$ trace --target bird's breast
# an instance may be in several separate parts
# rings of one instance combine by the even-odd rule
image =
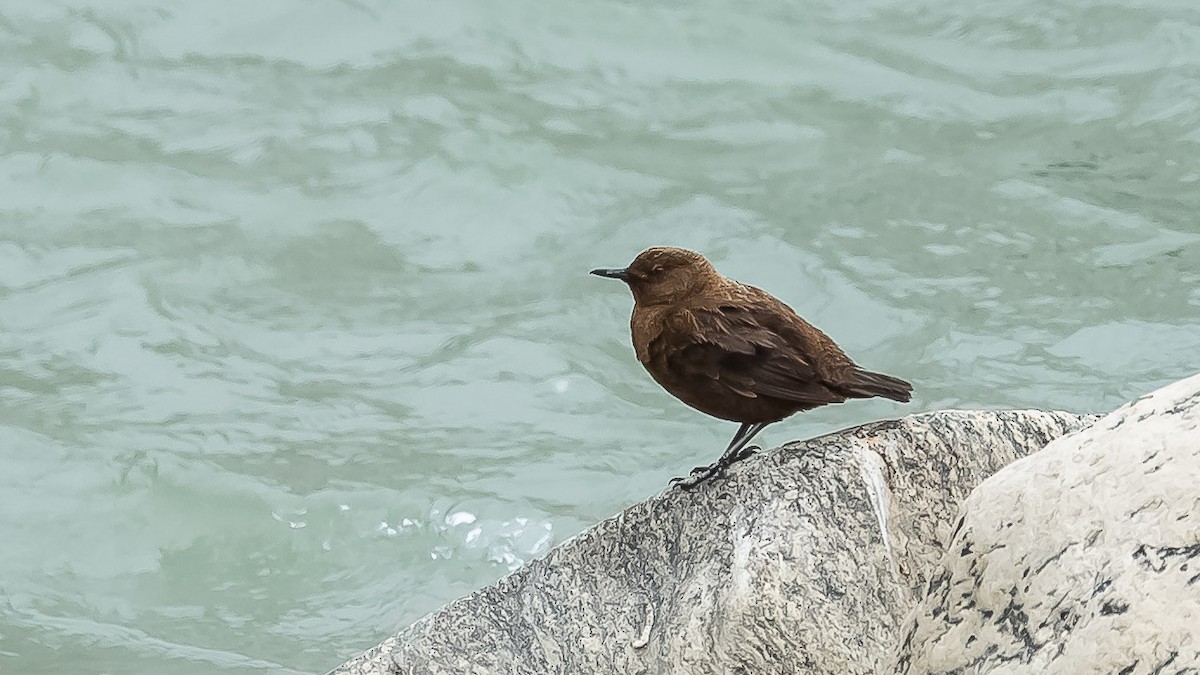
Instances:
[[[638,360],[646,367],[650,359],[650,344],[659,337],[663,329],[661,311],[654,309],[647,309],[635,305],[631,318],[630,325],[631,340]]]

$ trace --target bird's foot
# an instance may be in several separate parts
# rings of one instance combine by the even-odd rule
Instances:
[[[671,485],[678,485],[683,491],[689,491],[706,481],[723,475],[726,466],[718,462],[711,465],[694,467],[687,477],[676,477],[671,480]]]
[[[750,457],[756,454],[762,449],[758,446],[746,446],[730,457],[723,457],[716,462],[710,465],[694,467],[687,477],[676,477],[671,480],[671,485],[677,485],[685,491],[693,489],[700,484],[711,479],[723,477],[726,469],[734,463]]]

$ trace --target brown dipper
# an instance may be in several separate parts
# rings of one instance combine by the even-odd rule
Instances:
[[[688,479],[678,479],[686,489],[722,472],[729,465],[751,454],[743,451],[748,442],[767,425],[799,412],[853,398],[882,397],[908,403],[912,386],[902,379],[860,369],[829,337],[799,316],[793,309],[764,291],[724,277],[699,253],[676,247],[653,247],[644,251],[625,269],[595,269],[592,274],[626,281],[635,300],[631,321],[632,340],[638,360],[662,387],[686,404],[711,416],[742,423],[724,453],[713,466],[696,468]]]

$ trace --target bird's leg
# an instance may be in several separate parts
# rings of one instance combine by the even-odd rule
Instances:
[[[735,455],[729,463],[731,464],[750,457],[758,453],[761,449],[761,447],[757,445],[746,445]]]
[[[687,478],[674,478],[671,483],[678,483],[682,489],[688,490],[705,481],[723,473],[726,468],[734,463],[752,455],[754,451],[746,446],[750,440],[770,423],[743,423],[735,434],[722,456],[712,465],[694,468]]]
[[[717,461],[718,465],[727,466],[746,457],[750,456],[753,452],[743,454],[743,451],[756,434],[762,431],[769,423],[743,423],[740,427],[723,454]]]

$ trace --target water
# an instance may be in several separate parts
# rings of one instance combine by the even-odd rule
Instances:
[[[862,364],[915,382],[914,403],[860,402],[801,415],[764,432],[768,446],[887,416],[948,407],[1047,408],[1100,412],[1200,368],[1200,16],[1193,0],[954,3],[946,0],[784,3],[432,3],[359,0],[338,3],[12,2],[0,6],[0,673],[320,673],[433,608],[494,579],[591,523],[661,489],[669,478],[717,455],[734,429],[670,400],[640,369],[627,342],[628,292],[585,271],[625,263],[647,244],[678,244],[705,251],[726,274],[771,290],[829,332]]]

